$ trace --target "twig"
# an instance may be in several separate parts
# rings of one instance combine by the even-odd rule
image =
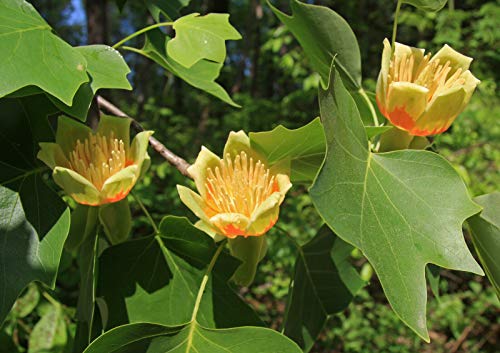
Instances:
[[[150,144],[156,152],[160,154],[163,158],[173,166],[182,174],[187,177],[192,179],[192,177],[187,170],[191,166],[188,162],[168,149],[168,148],[155,138],[151,136],[149,139]],[[132,124],[133,129],[139,132],[144,131],[144,128],[135,120],[122,111],[117,107],[113,104],[102,97],[97,95],[97,100],[99,107],[103,108],[113,115],[123,117],[127,117],[132,119]]]

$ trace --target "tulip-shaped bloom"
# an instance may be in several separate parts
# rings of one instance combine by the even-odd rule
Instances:
[[[119,201],[126,197],[142,173],[148,168],[150,161],[147,151],[148,141],[151,131],[139,132],[130,145],[130,119],[102,115],[97,131],[93,132],[89,127],[68,117],[59,117],[55,143],[40,143],[41,149],[38,154],[38,158],[53,169],[53,177],[56,183],[79,204],[95,206]]]
[[[378,78],[376,92],[377,103],[383,115],[395,126],[410,133],[411,135],[424,136],[442,133],[447,130],[458,115],[466,106],[479,82],[468,69],[472,59],[459,53],[446,45],[431,58],[431,53],[424,55],[424,49],[413,48],[399,43],[395,43],[394,54],[391,56],[391,46],[385,38],[382,59],[381,71]]]
[[[185,187],[178,185],[178,192],[183,203],[192,210],[201,221],[197,225],[210,233],[222,235],[229,238],[255,236],[263,235],[276,223],[279,213],[279,207],[291,185],[288,175],[279,173],[268,167],[265,157],[250,147],[250,141],[248,137],[242,130],[236,133],[231,132],[224,149],[224,158],[222,159],[203,147],[195,162],[188,170],[195,182],[199,195]]]

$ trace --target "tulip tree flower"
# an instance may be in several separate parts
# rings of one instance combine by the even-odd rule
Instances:
[[[446,131],[458,115],[466,106],[479,82],[468,69],[472,59],[459,53],[446,45],[432,57],[430,53],[424,55],[424,49],[413,48],[399,43],[395,43],[394,54],[391,56],[391,45],[385,38],[382,59],[381,70],[378,77],[376,92],[377,103],[381,112],[393,125],[415,136],[424,136],[438,134]]]
[[[125,198],[137,181],[142,172],[148,168],[150,161],[147,151],[148,140],[153,131],[146,131],[138,133],[130,145],[130,119],[118,117],[102,116],[96,132],[92,131],[89,127],[66,116],[59,117],[55,143],[40,143],[41,148],[37,157],[52,169],[54,181],[70,196],[79,204],[91,206],[97,206],[117,202]]]
[[[265,253],[266,245],[263,235],[275,224],[278,218],[280,205],[283,201],[286,193],[291,187],[289,175],[268,167],[266,158],[251,147],[249,138],[243,131],[231,132],[225,146],[222,159],[203,146],[195,162],[188,170],[195,182],[199,194],[183,186],[177,186],[181,200],[200,219],[197,226],[216,238],[229,238],[229,244],[232,255],[240,259],[243,263],[233,277],[238,284],[247,285],[252,281],[255,274],[256,266]]]

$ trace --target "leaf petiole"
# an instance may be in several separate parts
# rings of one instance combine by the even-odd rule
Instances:
[[[160,22],[162,23],[157,23],[146,27],[131,34],[123,39],[112,46],[112,48],[116,49],[126,42],[146,32],[156,28],[169,26],[173,25],[173,22]]]
[[[140,199],[135,193],[131,192],[130,194],[132,195],[135,200],[139,205],[141,209],[147,218],[154,230],[155,234],[157,234],[159,233],[159,229],[148,210],[147,210],[145,206]]]

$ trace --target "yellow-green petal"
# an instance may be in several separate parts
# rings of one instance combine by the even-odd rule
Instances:
[[[248,286],[253,282],[258,264],[266,254],[267,250],[267,240],[265,236],[258,237],[250,237],[246,238],[242,237],[231,239],[228,242],[231,254],[242,262],[231,278],[236,284],[243,286]]]
[[[449,46],[445,44],[432,58],[429,63],[431,63],[434,61],[439,60],[440,64],[444,64],[448,61],[450,61],[450,65],[452,68],[449,75],[453,74],[456,70],[460,69],[464,70],[468,70],[471,63],[473,59],[462,54],[456,51]]]
[[[56,166],[67,167],[69,163],[61,148],[59,144],[53,143],[49,143],[41,142],[40,144],[39,142],[40,150],[37,155],[38,160],[39,159],[52,169],[54,169]]]
[[[74,149],[77,140],[83,141],[88,138],[92,131],[88,126],[84,124],[66,116],[59,116],[57,126],[56,139],[56,143],[61,146],[63,153],[68,157],[70,152]]]
[[[440,133],[446,130],[457,116],[464,109],[464,100],[466,96],[466,93],[463,87],[454,87],[433,98],[423,115],[417,120],[416,127],[420,130],[429,132],[429,134],[435,134]]]
[[[139,167],[136,165],[130,165],[108,178],[104,183],[101,192],[102,203],[107,203],[116,202],[121,200],[126,197],[136,182],[139,174]]]
[[[279,175],[276,175],[276,180],[278,184],[279,193],[281,194],[280,201],[279,199],[279,204],[281,204],[284,199],[285,196],[288,191],[292,186],[292,184],[288,175],[281,174],[277,174]]]
[[[226,239],[226,237],[220,234],[217,229],[212,226],[208,223],[202,220],[199,220],[193,225],[211,237],[215,242],[219,242],[225,239]]]
[[[463,73],[462,73],[461,77],[465,80],[463,87],[466,93],[466,96],[464,100],[464,104],[466,105],[469,101],[478,84],[480,83],[480,80],[475,77],[469,70],[468,70]]]
[[[207,223],[210,223],[209,217],[206,215],[205,211],[208,207],[204,201],[200,196],[190,189],[181,185],[177,185],[177,189],[181,200],[184,204],[187,207],[199,218]]]
[[[401,58],[406,55],[407,59],[408,58],[413,55],[414,63],[413,67],[412,76],[414,77],[418,69],[419,65],[423,59],[425,50],[420,48],[417,48],[398,43],[396,41],[395,46],[394,56],[398,58]]]
[[[151,131],[142,131],[135,136],[130,147],[130,149],[127,154],[127,158],[135,164],[141,168],[142,164],[146,158],[147,154],[147,150],[149,143],[149,137],[155,132]]]
[[[237,154],[238,156],[241,152],[245,152],[249,158],[251,158],[256,162],[259,160],[267,165],[267,159],[261,154],[251,147],[250,139],[245,133],[245,132],[241,130],[237,132],[231,131],[229,135],[226,143],[224,149],[223,156],[225,159],[228,153],[233,161]]]
[[[201,150],[196,159],[195,163],[188,168],[188,172],[193,178],[195,182],[197,189],[202,197],[206,199],[206,189],[205,185],[207,176],[207,169],[210,168],[214,173],[216,167],[220,167],[220,158],[208,149],[202,146]]]
[[[94,206],[100,204],[100,192],[96,189],[94,185],[81,175],[72,170],[62,167],[57,166],[54,168],[53,177],[55,182],[64,190],[66,194],[70,196],[77,202],[81,204]]]
[[[394,82],[390,84],[387,96],[387,111],[389,115],[397,108],[403,108],[406,113],[415,121],[425,110],[427,103],[427,95],[429,91],[428,89],[415,83],[405,82]]]
[[[280,201],[282,198],[282,194],[279,192],[275,192],[268,197],[252,214],[250,221],[248,225],[248,233],[254,235],[261,235],[265,233],[275,224],[277,220],[279,215],[279,211]]]
[[[98,133],[104,136],[110,137],[112,131],[115,138],[120,139],[124,142],[125,148],[128,148],[130,141],[130,129],[131,119],[124,117],[118,117],[106,115],[101,115],[97,130]]]

